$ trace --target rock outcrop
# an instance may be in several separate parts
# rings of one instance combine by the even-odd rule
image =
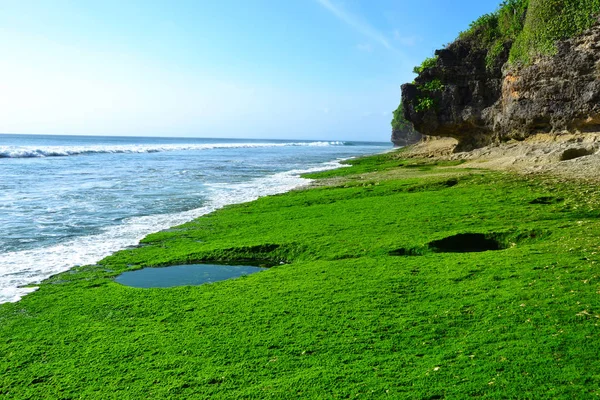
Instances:
[[[407,146],[419,142],[423,137],[420,133],[413,129],[393,129],[392,132],[391,140],[394,146],[401,147]]]
[[[557,43],[557,54],[538,58],[532,64],[525,67],[509,66],[507,62],[511,44],[507,42],[492,66],[486,63],[487,50],[479,48],[474,41],[459,39],[445,48],[436,52],[437,60],[435,67],[424,69],[413,84],[405,84],[402,88],[402,101],[405,116],[421,134],[456,138],[459,143],[456,150],[467,150],[511,139],[521,140],[537,133],[555,133],[600,131],[600,22],[579,36]],[[437,90],[427,90],[427,84],[435,81]],[[422,98],[432,99],[428,107],[422,107]]]

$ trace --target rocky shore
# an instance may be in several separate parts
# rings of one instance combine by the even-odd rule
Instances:
[[[545,173],[568,178],[596,181],[600,180],[600,133],[576,134],[537,134],[520,141],[514,140],[497,144],[492,144],[468,151],[460,151],[459,142],[453,138],[441,138],[429,137],[406,150],[405,155],[416,158],[429,158],[441,160],[465,160],[465,166],[498,170],[507,170],[527,174]]]

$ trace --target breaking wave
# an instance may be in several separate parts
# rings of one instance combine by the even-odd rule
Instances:
[[[153,153],[173,151],[191,151],[236,148],[260,148],[275,147],[308,146],[318,147],[327,146],[343,146],[347,143],[339,141],[315,141],[313,142],[260,143],[223,143],[201,144],[183,144],[141,145],[130,144],[126,145],[103,145],[81,146],[0,146],[0,158],[27,158],[60,157],[73,156],[91,154],[114,154]]]

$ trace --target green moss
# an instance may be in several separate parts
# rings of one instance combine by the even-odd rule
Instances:
[[[87,266],[53,277],[18,303],[0,305],[0,396],[12,399],[69,398],[121,399],[126,398],[420,398],[592,398],[600,394],[598,323],[600,312],[599,279],[600,191],[596,185],[470,169],[427,160],[404,160],[400,151],[351,161],[352,166],[321,175],[337,178],[333,186],[302,190],[228,207],[168,231],[151,234],[140,248],[124,250],[104,259],[99,266]],[[201,286],[166,289],[136,289],[118,285],[113,279],[119,272],[146,265],[165,265],[215,257],[234,259],[253,256],[287,263],[248,277]],[[503,250],[471,253],[433,252],[430,243],[467,232],[501,240]]]
[[[399,156],[404,150],[374,156],[362,157],[341,162],[347,167],[337,169],[303,175],[303,177],[313,179],[319,179],[337,177],[359,176],[368,173],[382,173],[396,170],[400,167],[412,170],[428,171],[436,167],[443,167],[456,166],[461,164],[465,161],[459,160],[443,161],[423,160],[419,159],[399,160]]]

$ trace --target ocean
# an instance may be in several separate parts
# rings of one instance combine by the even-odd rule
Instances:
[[[50,276],[78,265],[93,264],[116,251],[135,245],[148,234],[183,223],[229,204],[247,202],[263,196],[281,193],[306,185],[311,181],[300,177],[300,173],[337,168],[341,159],[383,152],[391,148],[391,143],[334,141],[247,140],[225,139],[23,135],[0,134],[0,303],[17,301],[35,288],[21,286],[38,283]]]

